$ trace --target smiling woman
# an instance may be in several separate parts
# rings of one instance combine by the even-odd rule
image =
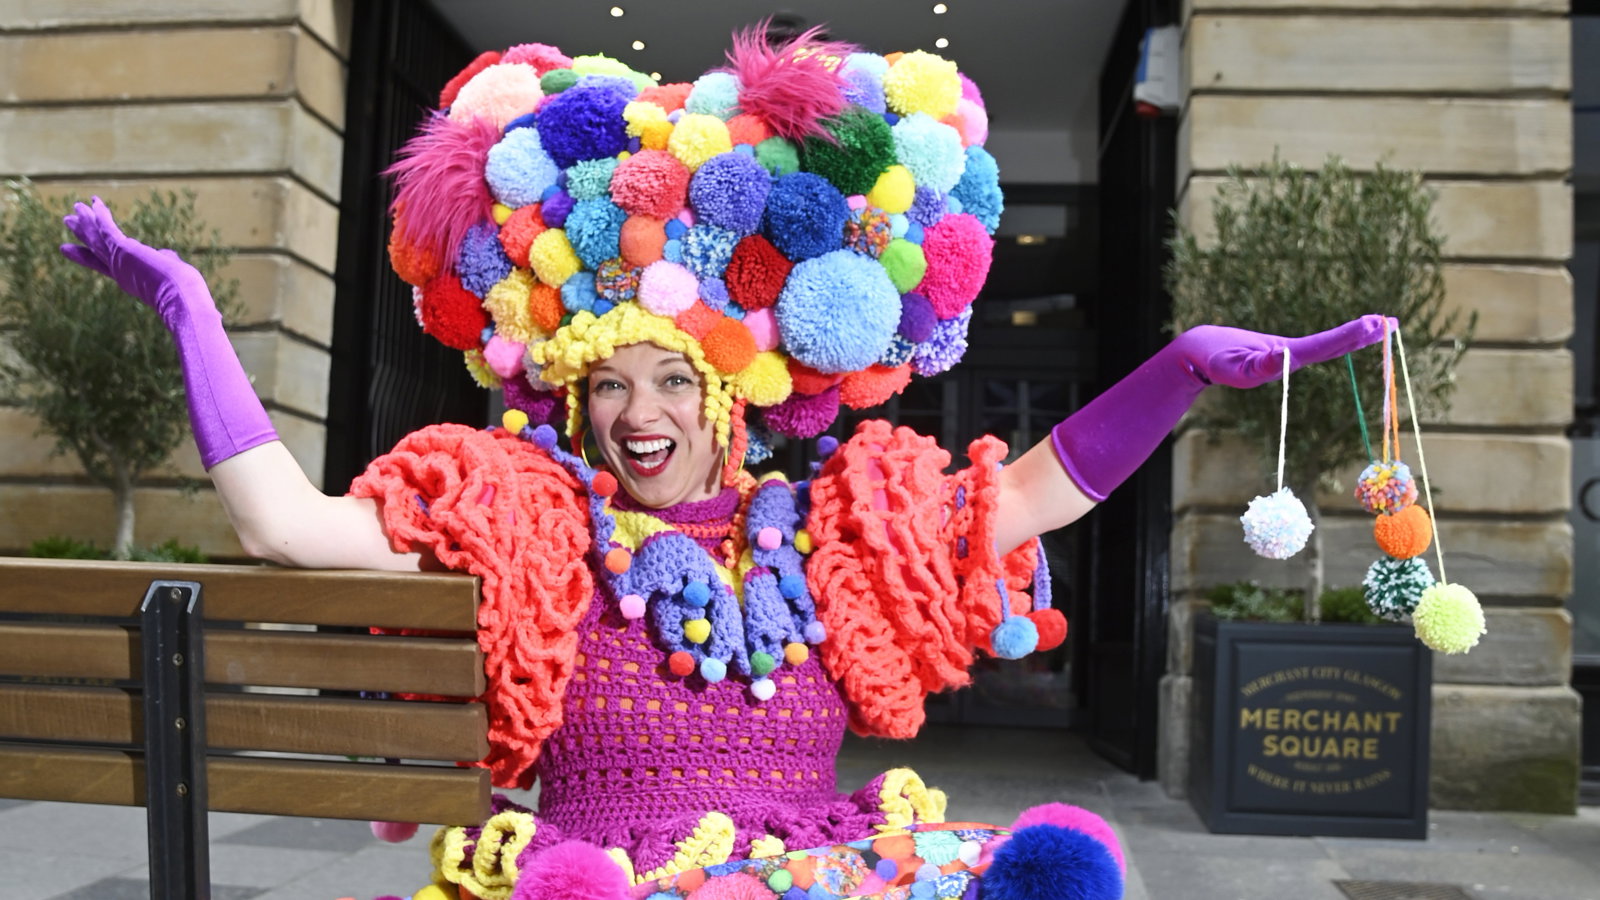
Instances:
[[[603,455],[627,494],[647,508],[661,509],[680,503],[709,499],[721,493],[721,458],[714,429],[704,414],[702,379],[684,355],[645,342],[620,348],[613,356],[591,369],[588,379],[588,411],[592,430]]]

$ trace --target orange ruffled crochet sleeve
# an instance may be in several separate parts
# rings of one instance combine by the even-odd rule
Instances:
[[[459,425],[437,425],[409,434],[390,452],[376,459],[352,484],[350,494],[378,500],[385,530],[395,551],[427,550],[448,568],[481,578],[478,641],[485,655],[491,753],[485,760],[496,786],[526,788],[534,781],[532,766],[545,739],[562,724],[562,698],[572,673],[578,640],[576,630],[594,594],[594,582],[583,557],[592,540],[581,485],[536,446],[500,430],[488,432]]]
[[[1002,619],[999,581],[1003,577],[1012,613],[1027,614],[1032,602],[1027,592],[1038,558],[1038,541],[1030,541],[1001,558],[994,545],[1000,466],[1008,451],[1003,441],[987,435],[968,446],[971,466],[951,476],[944,473],[951,456],[932,439],[877,419],[859,424],[855,435],[832,455],[812,483],[808,527],[816,548],[807,563],[808,584],[829,637],[817,648],[851,707],[851,728],[861,734],[902,738],[913,737],[924,721],[924,700],[929,693],[967,685],[975,649],[988,649],[990,635]]]

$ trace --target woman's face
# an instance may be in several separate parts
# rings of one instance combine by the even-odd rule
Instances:
[[[666,350],[649,342],[620,347],[610,358],[593,366],[588,376],[588,412],[597,442],[622,487],[643,506],[659,510],[682,502],[709,499],[721,492],[720,452],[711,423],[703,415],[704,388],[701,377],[681,353]]]

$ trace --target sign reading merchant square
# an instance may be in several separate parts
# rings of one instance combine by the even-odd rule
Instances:
[[[1431,655],[1403,628],[1338,625],[1297,625],[1221,622],[1206,616],[1197,624],[1196,651],[1196,755],[1191,765],[1191,798],[1213,831],[1282,834],[1319,834],[1425,837]]]

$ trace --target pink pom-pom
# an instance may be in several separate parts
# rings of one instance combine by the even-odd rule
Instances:
[[[453,269],[461,241],[474,225],[490,220],[494,201],[483,174],[488,152],[500,139],[500,130],[492,123],[478,118],[461,124],[439,114],[428,119],[417,134],[402,147],[399,160],[384,172],[395,179],[395,193],[391,209],[402,241],[431,253],[445,263],[444,268]]]
[[[957,315],[975,299],[986,280],[992,260],[994,242],[981,222],[970,214],[963,213],[947,216],[925,232],[922,249],[927,265],[923,280],[916,290],[928,299],[940,319],[947,320]]]
[[[540,43],[526,43],[511,47],[503,55],[501,61],[507,63],[518,63],[530,66],[541,76],[554,69],[571,67],[573,60],[555,47]]]
[[[988,116],[984,107],[965,98],[958,101],[955,115],[959,116],[963,123],[963,127],[959,129],[963,136],[963,145],[981,145],[986,142],[989,130]]]
[[[738,872],[707,880],[692,892],[693,900],[774,900],[774,892],[763,880],[744,872]],[[858,891],[851,891],[853,895]]]
[[[741,88],[737,102],[742,113],[757,115],[778,135],[797,141],[810,135],[833,141],[821,121],[839,115],[845,108],[842,89],[844,81],[838,74],[836,60],[844,59],[857,48],[847,43],[820,40],[821,26],[813,27],[782,46],[772,47],[767,43],[764,24],[734,34],[732,49],[726,54],[730,65],[726,70],[736,75]]]
[[[1124,874],[1126,874],[1126,864],[1121,846],[1111,826],[1100,816],[1082,808],[1062,803],[1049,803],[1024,810],[1012,826],[1013,831],[1034,825],[1047,824],[1070,829],[1092,837],[1107,848]]]
[[[777,527],[767,526],[758,531],[756,543],[762,550],[774,550],[782,545],[782,533]]]
[[[630,900],[632,893],[625,873],[602,849],[589,843],[573,840],[556,844],[533,855],[523,866],[510,900]]]
[[[969,77],[962,73],[958,73],[958,77],[961,85],[961,92],[962,98],[970,101],[981,107],[985,105],[980,92],[977,86]]]
[[[827,429],[837,417],[839,409],[839,388],[831,387],[819,394],[811,395],[793,393],[785,400],[763,411],[763,420],[772,430],[790,437],[803,438],[815,437]]]
[[[642,150],[620,163],[613,172],[610,186],[613,202],[631,216],[665,219],[675,216],[686,202],[691,173],[687,167],[669,153],[659,150]]]
[[[686,310],[698,300],[698,281],[694,273],[682,265],[665,260],[660,260],[644,268],[637,293],[639,303],[652,313],[670,318]]]
[[[449,117],[456,122],[466,122],[472,119],[486,119],[501,131],[511,121],[536,109],[543,96],[538,73],[528,66],[501,62],[486,68],[471,78],[460,90],[450,108]]]
[[[748,312],[742,321],[753,337],[758,352],[772,350],[779,346],[780,336],[775,314],[769,307]]]
[[[509,379],[523,372],[524,366],[523,362],[526,345],[522,343],[505,339],[496,334],[492,336],[483,351],[486,364],[502,379]]]
[[[619,599],[620,610],[625,619],[634,620],[642,618],[646,611],[646,602],[639,594],[628,594]]]
[[[416,834],[419,829],[418,823],[385,821],[370,821],[369,825],[371,832],[377,839],[390,843],[399,843],[407,841]]]

